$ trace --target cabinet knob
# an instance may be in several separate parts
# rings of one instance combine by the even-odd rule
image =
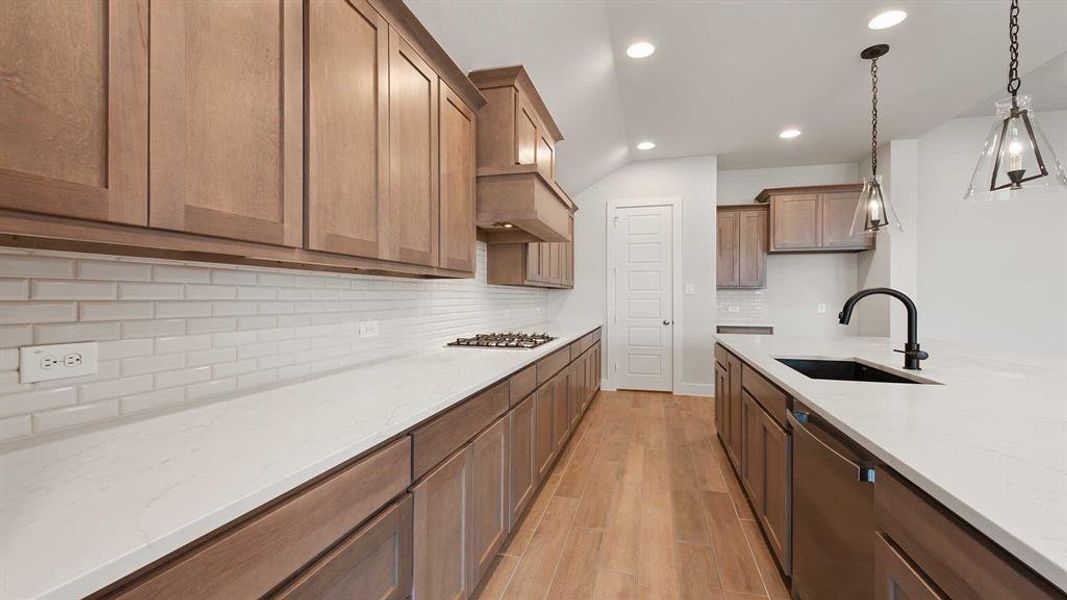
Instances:
[[[670,320],[663,320],[663,325],[668,326],[672,323],[671,322]]]

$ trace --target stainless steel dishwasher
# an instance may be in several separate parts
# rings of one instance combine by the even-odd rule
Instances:
[[[788,415],[793,431],[793,597],[803,600],[851,600],[874,597],[874,473],[872,457],[838,434],[817,415],[796,401],[794,410]]]

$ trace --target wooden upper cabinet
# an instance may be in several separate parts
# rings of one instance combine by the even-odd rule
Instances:
[[[147,225],[148,103],[148,12],[146,0],[115,2],[58,2],[3,0],[0,5],[3,34],[0,38],[0,184],[0,207],[75,218],[141,225]]]
[[[757,202],[770,203],[770,228],[769,251],[774,252],[829,252],[858,251],[874,248],[874,237],[865,235],[850,236],[849,231],[862,187],[861,183],[838,185],[764,189],[756,198]]]
[[[475,218],[476,206],[475,183],[475,114],[442,80],[439,84],[440,166],[440,244],[439,267],[474,273],[475,268]]]
[[[272,0],[254,3],[174,2],[159,0],[150,4],[150,225],[158,228],[287,246],[302,246],[303,224],[303,14],[299,0]]]
[[[817,194],[795,194],[772,197],[771,202],[771,250],[809,249],[818,247],[820,238],[820,224]]]
[[[524,94],[516,92],[515,97],[515,164],[521,165],[537,163],[537,148],[541,138],[537,123],[539,119]]]
[[[439,210],[438,117],[438,76],[428,64],[399,33],[390,28],[389,102],[390,160],[389,195],[396,237],[396,256],[400,262],[436,266],[438,261]]]
[[[721,208],[717,212],[717,252],[716,263],[718,288],[732,288],[739,287],[739,270],[740,232],[739,228],[740,216],[739,212],[735,210],[725,210]]]
[[[820,194],[820,215],[822,239],[820,246],[830,248],[866,248],[870,246],[870,236],[862,233],[855,236],[850,235],[851,224],[858,204],[859,194],[851,192]]]
[[[762,288],[766,286],[766,266],[768,219],[767,210],[763,209],[740,211],[739,218],[738,286],[745,289]]]
[[[308,245],[309,249],[372,258],[391,258],[390,214],[387,189],[389,161],[389,28],[383,17],[364,0],[319,0],[308,3],[307,78],[308,121],[307,125]]]

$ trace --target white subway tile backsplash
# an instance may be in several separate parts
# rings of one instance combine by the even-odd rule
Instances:
[[[90,321],[151,319],[156,316],[152,302],[80,302],[79,307],[79,320],[84,321]]]
[[[200,283],[209,283],[211,280],[211,271],[205,268],[176,266],[172,265],[155,265],[153,268],[153,280],[159,282]]]
[[[154,320],[130,321],[122,323],[121,334],[123,338],[136,338],[170,336],[181,335],[186,333],[185,328],[186,322],[181,319],[158,319]]]
[[[118,340],[120,333],[120,322],[105,322],[103,323],[71,323],[35,325],[35,344],[52,344],[91,341]]]
[[[145,283],[119,283],[119,298],[125,300],[177,300],[183,298],[184,289],[181,285],[175,284]]]
[[[102,402],[75,406],[56,410],[34,413],[32,422],[34,432],[40,432],[98,421],[118,416],[119,409],[117,400],[108,400]]]
[[[203,366],[201,367],[172,371],[168,371],[155,374],[155,388],[160,389],[172,387],[188,385],[208,381],[211,377],[211,366]]]
[[[72,278],[74,273],[74,261],[69,259],[39,256],[15,256],[6,254],[0,262],[0,277],[14,277],[63,278]]]
[[[81,260],[77,261],[77,279],[120,281],[151,281],[151,265],[147,264],[116,261],[102,261]]]
[[[33,344],[33,326],[28,325],[6,326],[0,326],[0,348],[15,348],[21,346]]]
[[[51,322],[64,322],[75,321],[77,317],[76,304],[72,302],[66,303],[24,302],[0,302],[0,325]]]
[[[128,358],[121,361],[121,370],[123,376],[127,376],[181,368],[185,366],[185,355],[181,353],[173,353],[175,354],[155,355]]]
[[[113,282],[79,281],[64,281],[34,280],[31,285],[30,298],[36,300],[108,300],[117,298],[117,284]]]
[[[90,403],[109,398],[113,398],[146,392],[153,389],[154,382],[152,374],[135,376],[79,385],[78,400],[82,403]]]
[[[125,414],[134,414],[154,410],[183,402],[186,398],[184,387],[176,387],[123,397],[120,401],[120,413]]]
[[[486,286],[485,281],[485,245],[478,244],[478,274],[474,279],[434,281],[247,267],[226,267],[36,251],[4,252],[0,264],[0,441],[162,408],[281,383],[340,368],[423,350],[461,334],[498,329],[512,329],[543,320],[548,291]],[[26,385],[18,383],[18,347],[35,343],[90,340],[99,342],[100,368],[96,375]],[[378,320],[381,334],[372,340],[358,337],[358,324],[367,320]]]
[[[11,393],[0,396],[0,418],[17,415],[34,413],[61,407],[76,404],[76,391],[74,386],[47,390],[37,390]]]
[[[15,279],[0,279],[0,301],[21,301],[29,299],[29,281],[24,279],[23,280]]]
[[[6,441],[23,437],[28,436],[32,433],[32,419],[31,415],[22,415],[22,416],[0,419],[0,442]]]

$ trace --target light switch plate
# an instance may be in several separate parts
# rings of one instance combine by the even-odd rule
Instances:
[[[94,342],[75,343],[21,347],[19,363],[20,383],[30,383],[96,374],[98,370],[98,344]]]
[[[821,314],[826,312],[826,304],[824,303],[819,303],[817,306],[817,312]]]
[[[686,283],[685,286],[685,295],[695,295],[695,284],[691,283]]]

